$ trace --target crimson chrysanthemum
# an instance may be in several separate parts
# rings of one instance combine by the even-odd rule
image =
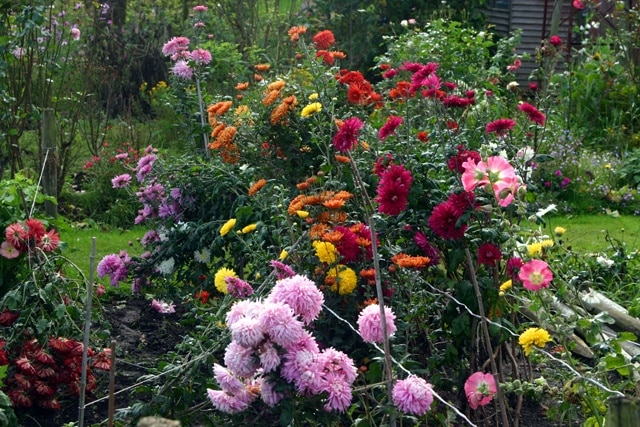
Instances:
[[[344,152],[351,150],[357,142],[358,135],[364,124],[363,121],[356,117],[351,117],[353,118],[346,119],[335,136],[334,135],[333,144],[335,149],[339,151]]]
[[[453,193],[448,196],[447,202],[451,204],[454,211],[455,215],[459,217],[468,211],[475,207],[475,197],[474,193],[467,191],[463,191],[459,193]]]
[[[348,228],[343,226],[337,226],[333,229],[340,234],[340,239],[336,242],[334,244],[341,257],[341,262],[346,263],[356,261],[360,252],[359,246],[357,245],[355,233]]]
[[[384,125],[380,129],[378,135],[379,139],[384,141],[392,134],[396,131],[396,129],[403,123],[403,118],[399,116],[390,116]]]
[[[514,127],[516,123],[514,120],[506,118],[502,118],[491,122],[486,125],[485,129],[486,133],[495,133],[499,136],[506,134],[506,132]]]
[[[495,266],[497,262],[502,259],[502,255],[500,249],[495,245],[491,243],[484,243],[478,247],[478,263],[489,266]]]
[[[379,203],[379,211],[388,215],[397,215],[404,211],[406,207],[411,184],[413,179],[410,172],[405,169],[403,165],[390,165],[382,174],[377,189],[377,196],[375,200]]]
[[[313,41],[318,49],[327,49],[332,46],[335,42],[335,38],[333,33],[329,30],[324,30],[314,34]]]
[[[444,239],[451,240],[455,240],[463,237],[467,228],[466,224],[457,225],[460,216],[456,214],[455,208],[451,202],[444,202],[436,206],[428,220],[428,224],[429,226],[435,234]]]
[[[546,116],[541,112],[534,106],[528,103],[524,102],[520,104],[519,103],[518,108],[526,114],[531,121],[541,126],[545,125]]]

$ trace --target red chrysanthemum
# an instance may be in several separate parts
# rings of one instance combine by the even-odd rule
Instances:
[[[57,234],[55,230],[52,230],[45,232],[36,245],[39,247],[45,252],[51,252],[55,250],[58,246],[60,242],[60,238],[58,234]]]
[[[474,160],[477,163],[481,161],[481,157],[479,152],[471,150],[467,150],[463,145],[457,145],[458,153],[448,159],[448,168],[452,171],[461,174],[465,172],[465,169],[462,165],[470,159]]]
[[[446,201],[451,205],[455,215],[459,217],[468,211],[475,207],[475,196],[473,192],[462,191],[464,192],[450,194]]]
[[[396,131],[396,129],[403,123],[403,118],[399,116],[390,116],[387,120],[385,124],[380,128],[378,135],[379,139],[383,141]]]
[[[495,266],[497,262],[502,259],[502,255],[500,249],[495,245],[491,243],[484,243],[478,247],[478,263],[489,266]]]
[[[0,326],[5,326],[5,327],[13,325],[13,324],[17,319],[20,315],[20,313],[19,312],[15,312],[8,309],[4,309],[0,314]]]
[[[520,269],[524,264],[521,258],[517,257],[512,257],[507,260],[506,265],[506,269],[507,275],[511,278],[513,282],[520,282],[519,275]]]
[[[335,243],[335,247],[341,256],[341,263],[347,263],[352,262],[357,260],[360,250],[359,246],[357,245],[356,236],[349,228],[342,226],[336,226],[334,230],[342,235],[339,241]]]
[[[334,148],[339,151],[344,152],[351,150],[357,142],[358,135],[364,124],[359,118],[355,117],[345,120],[337,133],[334,137],[333,142]]]
[[[455,240],[463,237],[468,226],[465,224],[456,225],[460,217],[456,214],[454,206],[449,202],[443,202],[436,206],[428,220],[428,224],[429,226],[435,234],[444,239],[451,240]]]
[[[24,251],[26,248],[26,244],[25,242],[28,237],[28,233],[27,232],[21,223],[16,222],[8,226],[5,230],[5,238],[12,246],[20,251]]]
[[[541,112],[534,106],[528,103],[524,102],[520,104],[519,103],[518,108],[526,114],[531,121],[541,126],[545,125],[546,116]]]
[[[405,169],[403,165],[390,165],[382,174],[377,189],[377,196],[375,200],[379,203],[378,210],[382,213],[389,215],[397,215],[404,211],[407,205],[410,188],[412,181],[412,177],[409,171]]]
[[[383,156],[378,157],[374,166],[374,172],[379,178],[382,174],[388,167],[392,162],[393,160],[393,155],[390,153],[388,153]]]
[[[332,46],[335,42],[335,38],[333,33],[329,30],[324,30],[314,34],[313,41],[317,49],[327,49]]]
[[[35,242],[42,238],[46,231],[44,226],[38,219],[30,218],[24,221],[28,231],[28,238],[33,239]]]
[[[506,134],[506,132],[514,127],[516,123],[514,120],[506,118],[502,118],[491,122],[486,125],[485,129],[486,133],[495,133],[499,136]]]
[[[450,108],[463,108],[469,106],[470,102],[469,98],[457,96],[458,95],[446,95],[442,100],[444,106]]]

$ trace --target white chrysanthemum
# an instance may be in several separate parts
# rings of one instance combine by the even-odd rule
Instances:
[[[194,259],[199,262],[202,263],[207,264],[210,262],[211,258],[211,254],[210,250],[205,248],[199,251],[195,251],[194,254]]]
[[[158,266],[158,271],[162,274],[166,276],[166,275],[170,275],[174,271],[175,261],[173,257],[168,259],[161,262]]]

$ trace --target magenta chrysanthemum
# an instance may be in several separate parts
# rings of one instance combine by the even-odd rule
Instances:
[[[476,163],[481,161],[481,157],[479,152],[471,150],[467,150],[463,145],[458,145],[457,149],[458,151],[456,155],[450,157],[447,164],[448,168],[452,171],[461,174],[466,171],[463,164],[469,160],[475,161]]]
[[[388,215],[397,215],[404,211],[408,201],[408,197],[411,185],[413,179],[410,172],[405,169],[403,165],[391,165],[382,173],[377,188],[377,196],[375,200],[379,203],[379,211]]]
[[[419,416],[423,415],[429,410],[433,400],[432,386],[423,379],[417,376],[411,375],[405,379],[397,382],[394,386],[392,392],[392,398],[393,402],[402,412]]]
[[[290,306],[296,315],[300,316],[304,323],[308,324],[315,320],[322,309],[322,305],[324,302],[324,297],[313,281],[306,277],[301,275],[297,275],[292,277],[278,280],[267,298],[267,302],[284,303]]]
[[[478,247],[478,263],[489,266],[494,266],[502,259],[502,255],[500,249],[492,243],[484,243]]]
[[[364,341],[380,343],[384,341],[384,337],[382,325],[380,306],[377,304],[373,304],[364,308],[359,315],[357,322],[359,327],[359,331]],[[390,308],[385,306],[384,308],[386,329],[387,337],[391,337],[397,329],[394,322],[396,317]]]
[[[429,226],[435,234],[444,239],[451,240],[455,240],[463,237],[467,228],[467,224],[457,224],[460,216],[456,214],[456,210],[452,203],[448,202],[443,202],[436,206],[428,220],[428,224]]]
[[[351,150],[357,142],[357,139],[364,124],[362,120],[356,117],[351,117],[353,118],[346,119],[334,137],[333,142],[334,148],[339,151],[344,152]]]
[[[495,133],[499,136],[506,134],[506,132],[514,127],[516,123],[514,120],[506,118],[502,118],[491,122],[486,125],[485,129],[486,133]]]
[[[396,131],[396,129],[403,123],[403,118],[399,116],[390,116],[387,120],[385,124],[381,127],[378,133],[378,138],[383,141],[385,140]]]
[[[518,108],[526,114],[531,121],[541,126],[545,125],[546,116],[541,112],[534,106],[528,103],[524,102],[520,104],[519,103]]]

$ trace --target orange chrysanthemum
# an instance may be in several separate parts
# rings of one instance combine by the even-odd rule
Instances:
[[[317,177],[314,176],[307,178],[306,181],[304,181],[311,185],[316,183],[317,181]]]
[[[309,188],[309,184],[307,182],[304,182],[296,184],[296,186],[298,190],[303,191],[307,190]]]
[[[263,99],[262,101],[263,105],[267,106],[271,105],[278,99],[280,95],[280,91],[278,90],[270,90],[267,94]]]
[[[343,190],[342,190],[332,196],[334,197],[334,198],[342,200],[346,200],[344,201],[351,199],[353,196],[353,194],[347,191]]]
[[[335,155],[335,159],[340,163],[348,164],[349,162],[350,161],[348,156],[339,155]]]
[[[344,234],[338,231],[333,230],[324,234],[322,238],[325,241],[334,244],[334,245],[339,242],[344,236]]]
[[[267,89],[270,91],[274,91],[272,90],[278,91],[282,90],[286,84],[286,82],[282,80],[278,80],[269,84],[268,83]]]
[[[270,124],[275,125],[281,122],[290,110],[290,108],[288,104],[284,103],[280,103],[279,105],[275,107],[270,116]]]
[[[317,223],[310,228],[309,233],[309,237],[313,240],[317,240],[321,239],[324,234],[326,234],[329,229],[329,228],[326,224],[322,223]]]
[[[218,135],[217,141],[221,144],[224,145],[228,145],[232,143],[232,141],[236,134],[237,130],[237,128],[233,126],[229,126],[229,127],[224,128]]]
[[[375,270],[374,268],[370,268],[368,269],[364,269],[360,271],[359,276],[368,281],[374,281],[375,279]]]
[[[400,253],[391,258],[391,261],[397,265],[402,268],[421,268],[427,266],[431,260],[427,257],[419,256],[414,256],[408,255],[404,253]]]
[[[330,52],[333,57],[333,58],[338,59],[344,59],[346,58],[346,54],[344,52],[340,51],[332,51]]]
[[[207,108],[207,112],[210,114],[218,115],[218,116],[228,112],[232,105],[232,101],[220,101],[215,104],[211,105]]]
[[[237,90],[243,91],[247,89],[249,85],[249,82],[244,82],[242,83],[237,83],[236,87],[234,88]]]
[[[335,198],[324,201],[322,204],[325,207],[329,209],[338,209],[344,206],[346,200]]]
[[[343,223],[347,220],[347,216],[346,212],[342,211],[332,210],[328,210],[330,211],[325,211],[320,214],[317,218],[318,222],[326,223],[339,224]]]
[[[256,82],[260,82],[264,79],[262,75],[255,73],[253,77]]]
[[[261,179],[257,181],[249,188],[248,193],[249,197],[254,195],[265,186],[267,182],[266,179]]]
[[[367,298],[364,302],[363,300],[363,305],[366,306],[377,304],[378,304],[378,302],[377,298],[372,298],[368,299]]]
[[[291,41],[295,43],[296,42],[298,42],[301,35],[306,33],[307,29],[306,27],[302,26],[292,26],[288,31],[288,35]]]
[[[223,123],[218,123],[214,128],[211,134],[211,138],[217,138],[221,131],[225,129],[226,127],[227,126]]]
[[[290,216],[296,215],[297,211],[302,210],[305,206],[305,204],[307,196],[302,194],[297,196],[290,202],[287,211]]]
[[[264,64],[256,64],[254,67],[256,71],[261,72],[265,72],[269,70],[270,68],[270,64],[262,63]]]
[[[232,143],[233,144],[228,144],[224,146],[220,153],[222,158],[223,162],[230,164],[236,164],[239,160],[239,151],[237,145]]]
[[[296,106],[297,104],[297,99],[294,94],[289,96],[283,99],[283,103],[287,104],[288,105],[292,108]]]

